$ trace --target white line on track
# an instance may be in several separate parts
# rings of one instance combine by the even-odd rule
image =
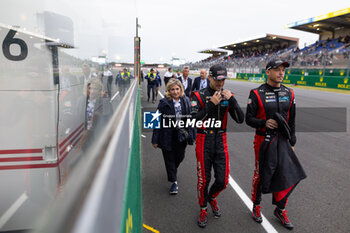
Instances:
[[[252,211],[253,205],[252,201],[250,199],[244,192],[231,176],[230,174],[229,179],[229,183],[235,191],[245,204],[248,208],[251,212]],[[261,224],[266,231],[266,232],[271,233],[277,233],[277,231],[270,223],[265,217],[262,213],[263,222]]]
[[[141,133],[141,137],[146,138],[146,136],[142,134]]]
[[[164,99],[164,96],[159,90],[158,92],[162,99],[163,97]]]
[[[110,103],[117,97],[118,94],[119,96],[119,91],[111,98]]]
[[[29,197],[25,194],[27,193],[23,193],[10,207],[1,217],[0,220],[0,229],[3,228],[3,227],[7,222],[15,213],[28,198]]]

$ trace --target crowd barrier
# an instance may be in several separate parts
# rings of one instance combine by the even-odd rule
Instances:
[[[141,110],[140,91],[139,89],[137,99],[135,116],[134,121],[133,133],[127,172],[127,178],[125,187],[124,200],[123,213],[121,223],[121,228],[120,232],[142,232],[142,186],[141,145]]]
[[[118,107],[115,111],[102,133],[95,141],[93,145],[84,155],[84,159],[80,160],[75,166],[65,184],[63,185],[54,202],[39,221],[33,232],[40,233],[53,232],[51,233],[74,232],[78,233],[113,232],[142,232],[142,205],[141,162],[141,139],[140,92],[135,79]]]
[[[349,79],[346,75],[346,69],[320,70],[301,70],[294,71],[296,70],[287,70],[283,82],[285,84],[291,84],[305,86],[321,87],[328,88],[343,89],[350,90],[350,86]],[[236,76],[237,79],[255,82],[265,82],[267,77],[265,73],[237,73]]]

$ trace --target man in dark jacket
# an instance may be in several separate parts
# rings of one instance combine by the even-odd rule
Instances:
[[[184,88],[185,95],[190,98],[191,97],[192,83],[192,79],[188,77],[189,73],[189,69],[188,67],[184,67],[183,72],[183,73],[182,77],[178,78],[182,83]]]
[[[289,146],[293,150],[296,143],[295,128],[295,102],[293,90],[288,88],[281,84],[285,74],[285,67],[289,67],[289,63],[283,61],[279,59],[269,61],[266,67],[267,82],[256,89],[251,90],[248,101],[246,116],[246,123],[250,126],[256,129],[254,144],[255,158],[255,167],[252,185],[252,200],[254,204],[252,216],[256,222],[261,223],[262,219],[260,211],[261,207],[262,181],[261,172],[267,174],[266,165],[262,166],[263,161],[259,161],[266,151],[261,152],[261,145],[266,141],[272,142],[276,135],[278,135],[278,130],[283,125],[279,125],[276,118],[276,113],[280,113],[288,124],[289,138],[289,142],[283,144]],[[273,203],[277,206],[274,212],[275,215],[286,228],[293,229],[293,224],[289,221],[285,207],[288,197],[297,184],[293,184],[283,190],[273,191]],[[263,183],[270,182],[264,179]],[[280,187],[284,184],[278,184]],[[285,157],[286,155],[279,155]]]
[[[130,74],[132,73],[128,72],[127,68],[124,68],[122,72],[117,75],[116,78],[115,84],[119,86],[120,94],[123,97],[127,91],[130,86],[131,80],[131,79],[135,78]]]
[[[207,73],[205,69],[201,69],[203,70],[200,70],[200,76],[195,78],[192,88],[192,92],[200,90],[206,88],[210,83],[209,79],[207,77]]]
[[[156,71],[152,68],[148,74],[145,78],[147,81],[148,82],[147,87],[147,99],[148,103],[150,99],[150,92],[152,89],[152,103],[155,103],[155,92],[157,81],[157,76]]]
[[[230,168],[228,151],[226,127],[229,113],[234,120],[238,123],[244,122],[244,114],[234,96],[229,90],[223,88],[227,74],[226,68],[220,65],[215,65],[210,68],[209,75],[210,85],[206,88],[194,93],[191,105],[191,116],[197,120],[213,120],[222,123],[217,126],[213,126],[197,128],[196,148],[197,168],[198,183],[197,187],[198,193],[198,199],[201,210],[197,222],[200,227],[205,227],[207,223],[207,202],[209,202],[216,218],[220,217],[221,213],[217,203],[216,197],[226,188],[228,181]],[[208,192],[211,175],[211,170],[213,166],[215,176],[215,181]]]

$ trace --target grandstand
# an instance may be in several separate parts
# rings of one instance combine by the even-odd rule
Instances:
[[[207,49],[199,51],[199,53],[212,54],[212,55],[213,56],[208,58],[217,58],[224,55],[226,55],[229,53],[225,50],[221,49]]]
[[[217,49],[223,49],[226,51],[233,51],[229,55],[215,54],[213,49],[200,51],[202,53],[211,53],[213,56],[198,62],[186,64],[192,69],[207,68],[214,63],[220,63],[228,68],[232,73],[253,73],[258,75],[264,73],[264,68],[268,60],[276,57],[280,57],[286,60],[291,64],[291,69],[287,72],[303,74],[333,75],[337,74],[343,77],[348,77],[350,68],[350,8],[341,10],[299,21],[285,25],[284,28],[299,30],[319,34],[319,39],[314,43],[299,49],[299,38],[288,37],[271,34],[267,34],[250,39],[236,42],[221,46]]]
[[[350,62],[349,54],[350,50],[350,8],[349,8],[300,21],[286,25],[285,28],[289,28],[308,32],[317,33],[319,36],[319,40],[312,44],[301,49],[297,48],[291,53],[285,54],[282,57],[290,62],[291,67],[286,70],[286,75],[282,83],[297,85],[333,88],[350,90],[349,80]],[[245,72],[237,73],[237,78],[252,81],[263,81],[266,79],[263,68],[260,72]]]
[[[189,66],[192,69],[208,68],[212,65],[217,63],[221,63],[223,60],[226,55],[227,57],[228,51],[221,49],[205,49],[198,52],[200,53],[209,54],[213,55],[198,62],[193,63],[189,63],[185,64],[185,66]]]
[[[294,67],[325,67],[344,68],[349,66],[348,61],[349,61],[350,43],[350,8],[346,8],[341,10],[318,16],[288,24],[283,27],[318,34],[320,39],[313,44],[296,51],[290,56],[288,58]]]
[[[255,38],[237,42],[219,47],[220,48],[230,50],[233,52],[227,59],[239,58],[262,57],[274,53],[281,52],[281,51],[285,52],[298,46],[299,40],[298,38],[287,37],[283,36],[270,34],[259,36]]]
[[[297,38],[271,34],[266,34],[249,39],[235,42],[219,47],[220,50],[215,49],[199,51],[202,53],[210,53],[214,55],[199,62],[186,64],[192,69],[207,68],[216,63],[220,63],[222,64],[231,70],[232,69],[234,73],[239,72],[252,72],[256,73],[260,72],[263,67],[265,59],[275,56],[284,56],[294,51],[298,47],[299,39]],[[229,56],[227,51],[232,52]],[[225,54],[221,52],[225,50]]]
[[[192,69],[208,68],[215,63],[219,63],[227,67],[229,72],[239,79],[254,81],[264,81],[266,77],[264,69],[268,60],[279,57],[289,62],[291,66],[286,72],[284,83],[299,85],[315,86],[346,89],[350,89],[348,82],[350,67],[350,8],[349,8],[299,21],[285,25],[284,28],[299,30],[319,34],[319,39],[314,43],[299,49],[299,38],[288,37],[271,34],[267,34],[250,39],[231,43],[217,48],[225,50],[226,54],[219,53],[216,49],[206,50],[199,51],[202,53],[209,53],[214,55],[199,62],[184,64]],[[228,55],[227,51],[233,51]]]

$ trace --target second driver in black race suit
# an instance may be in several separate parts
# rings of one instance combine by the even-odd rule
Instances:
[[[213,65],[209,71],[209,75],[210,85],[206,88],[194,93],[191,105],[191,114],[195,119],[204,121],[209,119],[221,122],[221,126],[206,128],[205,127],[197,128],[196,149],[198,183],[197,184],[198,199],[201,210],[197,222],[200,227],[205,227],[207,223],[207,202],[209,202],[216,218],[220,217],[221,213],[217,203],[216,198],[226,187],[228,182],[230,169],[226,129],[228,114],[238,123],[244,122],[244,114],[236,100],[233,93],[227,89],[223,89],[227,76],[227,72],[226,68],[220,65]],[[211,170],[213,167],[215,175],[215,181],[209,189],[209,185],[211,177]]]
[[[274,118],[275,113],[278,112],[285,118],[290,128],[290,138],[289,142],[293,150],[296,143],[295,128],[295,100],[293,90],[288,88],[281,84],[285,74],[285,69],[290,64],[279,59],[269,61],[266,67],[267,82],[259,87],[251,90],[248,101],[246,116],[246,123],[250,126],[256,129],[255,139],[254,140],[255,162],[255,167],[252,185],[252,202],[254,203],[253,207],[252,216],[256,222],[261,223],[262,221],[262,217],[260,211],[261,207],[260,205],[262,193],[261,178],[259,167],[259,157],[261,145],[264,141],[267,134],[271,134],[275,132],[279,126],[277,122]],[[288,197],[296,186],[296,184],[287,189],[277,192],[273,192],[272,197],[273,204],[277,206],[274,212],[274,215],[279,218],[284,227],[290,229],[294,228],[292,224],[289,220],[285,209],[288,199]]]

